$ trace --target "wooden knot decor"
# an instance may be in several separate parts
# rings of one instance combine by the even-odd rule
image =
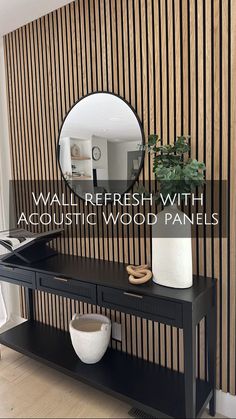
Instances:
[[[129,275],[129,282],[136,285],[143,284],[149,281],[152,277],[152,273],[150,269],[148,269],[148,265],[140,265],[138,266],[130,265],[126,267],[126,269]]]

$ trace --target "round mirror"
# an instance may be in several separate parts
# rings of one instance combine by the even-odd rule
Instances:
[[[59,136],[58,149],[59,164],[64,178],[73,191],[83,199],[86,194],[107,193],[118,193],[122,195],[132,187],[138,176],[143,165],[144,153],[143,147],[144,137],[140,122],[133,109],[122,99],[114,94],[106,93],[93,93],[80,100],[71,108],[62,125]]]

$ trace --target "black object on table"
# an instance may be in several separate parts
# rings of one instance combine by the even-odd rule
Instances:
[[[0,240],[0,244],[8,250],[7,253],[0,256],[0,262],[7,262],[11,260],[14,255],[15,260],[19,259],[25,263],[28,264],[34,263],[40,260],[44,260],[49,257],[58,253],[53,248],[48,246],[48,243],[54,239],[60,236],[64,229],[50,230],[45,232],[39,233],[31,233],[26,230],[22,229],[12,229],[5,233],[8,235],[8,239],[11,240],[11,238],[18,238],[23,239],[20,245],[15,247],[7,244],[5,240]]]
[[[214,279],[195,276],[193,287],[182,290],[163,287],[152,282],[139,286],[129,284],[125,266],[121,264],[67,255],[58,254],[45,260],[28,265],[13,256],[8,262],[0,264],[0,280],[24,286],[27,290],[28,321],[0,335],[0,343],[26,355],[77,379],[115,396],[156,417],[195,418],[200,416],[209,402],[210,404],[210,415],[215,416],[216,341],[216,283]],[[35,321],[33,317],[34,310],[32,293],[35,289],[72,298],[139,316],[183,329],[184,337],[184,373],[177,372],[109,348],[104,357],[99,363],[91,365],[83,364],[75,354],[68,333]],[[196,327],[205,316],[206,326],[208,361],[208,381],[196,379]]]

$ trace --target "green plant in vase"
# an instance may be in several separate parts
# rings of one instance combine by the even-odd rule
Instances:
[[[158,202],[169,203],[171,207],[166,206],[163,211],[158,213],[158,221],[152,230],[152,261],[153,281],[160,285],[175,288],[189,288],[193,285],[192,266],[191,223],[185,224],[186,218],[184,213],[178,209],[175,203],[179,201],[179,197],[185,198],[187,194],[194,193],[197,187],[202,187],[204,183],[205,164],[189,157],[190,152],[189,137],[183,136],[178,136],[174,144],[162,145],[158,135],[150,135],[148,143],[146,147],[147,151],[152,154],[153,160],[153,172],[158,183],[157,187],[158,191],[156,195]],[[179,221],[178,226],[174,225],[166,226],[166,220],[172,219],[176,221],[176,217]]]
[[[190,137],[184,136],[178,136],[174,144],[162,145],[161,139],[155,134],[149,136],[148,144],[146,147],[148,152],[152,154],[153,158],[153,172],[158,183],[158,200],[160,200],[160,192],[165,199],[168,195],[173,200],[177,194],[192,193],[198,187],[203,186],[205,177],[204,174],[205,169],[205,164],[189,157],[190,148],[189,141]]]

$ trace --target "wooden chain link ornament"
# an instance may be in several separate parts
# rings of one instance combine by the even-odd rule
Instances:
[[[140,265],[138,266],[130,265],[126,267],[126,269],[129,275],[129,282],[132,284],[136,285],[143,284],[149,281],[152,277],[152,273],[150,269],[148,269],[148,265]]]

